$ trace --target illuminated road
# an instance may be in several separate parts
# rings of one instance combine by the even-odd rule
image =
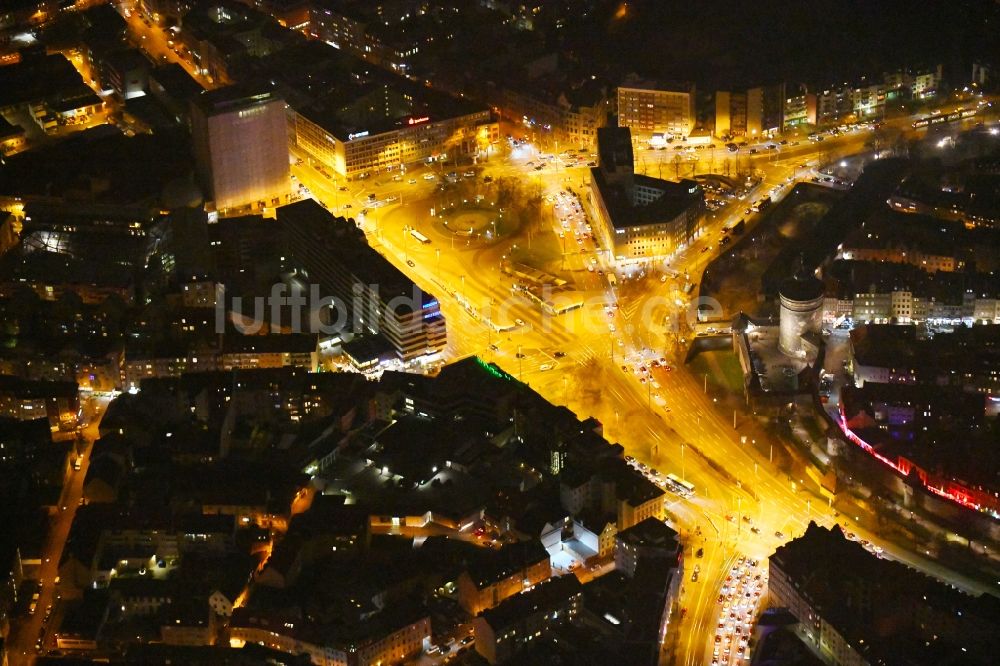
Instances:
[[[292,171],[329,209],[355,216],[369,204],[368,195],[400,197],[396,203],[372,209],[360,219],[372,245],[421,286],[439,297],[449,328],[449,359],[477,354],[517,376],[550,401],[602,421],[607,439],[622,443],[628,455],[663,473],[674,473],[695,485],[697,494],[688,501],[672,496],[668,509],[685,542],[687,567],[679,606],[685,609],[678,632],[677,661],[694,666],[711,663],[722,605],[718,600],[725,579],[740,555],[764,562],[775,547],[802,533],[811,519],[827,526],[848,520],[835,514],[827,500],[803,490],[802,484],[777,471],[740,437],[753,425],[719,412],[703,384],[670,355],[671,370],[650,367],[649,362],[665,355],[669,334],[660,324],[665,316],[683,316],[688,303],[683,294],[685,272],[694,284],[716,253],[722,227],[746,217],[749,234],[758,216],[746,216],[743,209],[765,193],[779,200],[797,179],[808,178],[819,161],[862,152],[869,135],[859,132],[816,143],[805,141],[753,157],[753,169],[763,180],[745,201],[735,201],[706,218],[705,232],[670,263],[671,274],[658,279],[662,265],[648,267],[652,274],[642,282],[622,281],[614,288],[596,271],[608,269],[603,255],[587,241],[575,243],[580,218],[575,217],[565,238],[560,239],[561,223],[574,208],[559,193],[567,187],[581,193],[587,167],[559,165],[537,169],[537,153],[525,152],[477,166],[475,178],[517,176],[542,187],[543,224],[530,241],[524,230],[488,243],[453,235],[430,218],[429,209],[448,195],[435,193],[440,172],[417,167],[394,182],[389,175],[343,186],[304,162]],[[505,256],[526,250],[532,241],[534,256],[559,263],[586,302],[584,308],[559,316],[543,316],[539,308],[522,296],[511,295],[513,280],[499,269]],[[984,588],[915,554],[894,552],[887,546],[887,554],[977,593]],[[431,241],[423,245],[409,235],[410,228],[416,228]],[[508,326],[522,321],[511,330],[498,333],[487,322]],[[911,120],[903,117],[886,124],[905,128]],[[695,563],[702,569],[696,583],[690,579]],[[649,373],[635,371],[645,364]],[[586,270],[597,259],[594,272]]]
[[[182,56],[178,50],[182,48],[179,42],[171,44],[173,40],[172,34],[153,23],[145,23],[139,12],[124,8],[127,3],[120,3],[118,9],[127,22],[129,38],[136,46],[146,52],[156,64],[179,63],[188,73],[194,79],[206,89],[210,89],[217,86],[218,82],[213,81],[209,76],[202,75],[190,58]]]
[[[39,569],[39,579],[42,583],[36,613],[14,621],[8,648],[8,657],[12,666],[34,663],[36,654],[36,641],[43,638],[43,650],[55,649],[55,639],[49,628],[57,625],[57,619],[62,613],[59,598],[64,590],[55,584],[60,560],[83,490],[83,484],[89,465],[93,442],[99,437],[98,426],[110,399],[106,397],[95,398],[81,397],[89,424],[81,431],[85,442],[82,448],[81,469],[77,471],[70,466],[58,512],[53,518],[42,552],[42,562]],[[46,609],[51,605],[53,609],[53,616],[50,620],[45,617]]]

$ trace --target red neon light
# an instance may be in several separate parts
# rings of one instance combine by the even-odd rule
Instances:
[[[968,494],[937,487],[931,484],[925,472],[908,461],[893,462],[886,457],[875,451],[873,447],[854,433],[847,424],[846,415],[842,404],[840,407],[840,426],[846,437],[875,458],[906,477],[914,466],[919,471],[918,475],[924,488],[932,493],[966,507],[979,511],[983,510],[982,506],[971,501]]]
[[[429,121],[429,117],[424,117],[414,118],[410,117],[407,121],[409,125],[414,125],[423,123]]]

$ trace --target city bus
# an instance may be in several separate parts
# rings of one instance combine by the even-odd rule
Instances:
[[[681,495],[689,497],[695,495],[695,486],[689,482],[683,480],[672,474],[666,474],[666,484],[668,488]]]
[[[558,305],[551,301],[544,301],[541,305],[542,309],[548,313],[554,315],[560,315],[583,307],[584,303],[581,298],[564,298]]]
[[[411,229],[410,233],[416,240],[423,244],[430,244],[431,240],[415,229]]]

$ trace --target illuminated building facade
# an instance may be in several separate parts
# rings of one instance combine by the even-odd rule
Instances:
[[[513,123],[522,125],[532,139],[537,141],[547,149],[557,150],[561,147],[570,148],[578,147],[592,150],[596,144],[597,130],[607,124],[609,102],[602,86],[595,82],[574,89],[561,81],[533,80],[529,89],[517,89],[507,86],[494,98],[494,102],[502,115]],[[554,142],[550,147],[549,140]]]
[[[783,131],[802,125],[815,125],[817,118],[817,96],[813,93],[809,93],[804,86],[795,87],[791,86],[786,88],[782,124]]]
[[[647,141],[653,134],[681,137],[688,137],[695,125],[695,89],[693,85],[675,86],[670,88],[653,83],[635,82],[618,88],[617,97],[619,126],[628,127],[636,141]]]
[[[321,626],[312,621],[241,609],[234,610],[229,629],[231,647],[241,647],[249,643],[256,643],[293,655],[306,655],[312,664],[320,666],[366,666],[372,664],[397,664],[418,656],[431,637],[430,618],[425,615],[414,617],[413,613],[400,612],[394,609],[380,614],[361,628]]]
[[[463,155],[473,154],[499,140],[499,127],[488,110],[479,110],[451,117],[433,117],[429,115],[410,115],[382,127],[347,128],[331,115],[320,109],[306,109],[295,114],[295,143],[319,162],[337,173],[350,179],[401,168],[418,162],[449,159],[456,153]]]
[[[551,578],[552,572],[549,554],[539,541],[530,541],[506,546],[481,562],[471,563],[469,567],[459,575],[457,582],[459,606],[472,615],[478,615],[483,611],[497,606],[506,599],[525,591]]]
[[[620,264],[666,258],[686,246],[697,232],[704,209],[704,192],[695,181],[685,180],[676,183],[633,173],[633,157],[628,128],[601,128],[598,135],[599,165],[590,169],[592,186],[588,189],[588,198],[595,221],[595,232],[603,246],[609,250],[611,260]]]
[[[747,122],[746,94],[741,92],[717,91],[715,95],[715,134],[719,137],[735,137],[747,135]]]
[[[197,170],[208,198],[218,211],[249,206],[255,209],[280,205],[286,202],[290,191],[290,176],[287,125],[284,100],[274,92],[250,90],[234,86],[219,89],[199,95],[192,104],[192,133]]]
[[[820,280],[800,269],[794,276],[783,283],[779,291],[780,308],[779,348],[784,354],[794,357],[806,357],[809,347],[819,335],[822,324],[822,310],[824,295],[824,285]],[[811,335],[813,340],[808,340]]]

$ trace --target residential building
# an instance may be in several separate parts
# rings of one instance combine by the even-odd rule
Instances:
[[[289,334],[255,335],[224,335],[220,358],[220,368],[225,371],[264,368],[297,367],[315,371],[318,365],[317,335],[305,333]]]
[[[620,460],[603,464],[598,468],[593,468],[576,463],[564,469],[560,476],[560,502],[563,508],[573,516],[595,513],[613,518],[618,533],[648,518],[664,519],[664,491]],[[602,521],[590,519],[586,522],[598,524]],[[602,525],[601,534],[605,533]]]
[[[340,2],[333,0],[319,0],[312,3],[308,26],[305,31],[309,36],[332,45],[368,62],[403,75],[408,74],[411,59],[421,50],[417,39],[407,38],[406,31],[391,31],[385,28],[391,23],[396,26],[417,12],[411,12],[410,3],[402,3],[374,6],[364,2]]]
[[[851,110],[858,120],[867,120],[877,117],[884,117],[885,105],[888,98],[888,89],[884,83],[863,81],[860,85],[853,87],[850,91]]]
[[[949,333],[937,333],[930,337],[918,337],[917,326],[899,326],[870,324],[852,330],[849,359],[856,386],[861,387],[867,383],[918,384],[962,387],[966,392],[1000,396],[1000,325],[979,325],[967,328],[958,327]]]
[[[630,578],[634,577],[638,561],[643,558],[662,558],[665,566],[683,571],[682,558],[682,549],[677,532],[665,524],[662,520],[651,517],[643,520],[617,534],[615,541],[615,569]]]
[[[229,624],[230,646],[237,647],[257,643],[276,650],[294,655],[305,654],[315,666],[371,666],[382,663],[399,663],[418,655],[431,638],[430,618],[418,609],[402,606],[382,611],[365,623],[354,626],[325,626],[305,619],[242,608],[235,609]]]
[[[826,528],[810,523],[804,535],[779,547],[769,559],[769,606],[786,608],[799,622],[795,631],[829,662],[851,666],[886,663],[924,665],[958,663],[973,665],[992,663],[1000,646],[1000,637],[994,629],[1000,621],[1000,603],[990,595],[972,597],[895,561],[878,558],[859,543],[846,539],[839,527]]]
[[[181,597],[166,606],[161,616],[160,637],[164,644],[169,645],[192,646],[209,646],[215,644],[218,633],[215,614],[199,598]]]
[[[549,554],[539,541],[531,540],[503,546],[499,551],[487,551],[482,558],[475,560],[459,575],[457,583],[459,606],[472,615],[477,615],[487,609],[494,608],[506,599],[551,578],[551,566]]]
[[[787,131],[803,125],[815,125],[817,121],[817,95],[808,91],[805,86],[791,87],[786,86],[785,97],[782,119],[782,131]]]
[[[583,602],[583,587],[574,575],[567,575],[540,583],[531,589],[508,598],[497,606],[486,610],[473,621],[476,651],[490,664],[506,664],[520,648],[559,625],[576,622]]]
[[[912,97],[916,99],[925,99],[936,96],[941,89],[943,65],[939,64],[934,67],[929,69],[919,71],[913,75],[910,90]]]
[[[747,122],[746,120],[747,135],[751,137],[770,135],[781,131],[784,126],[784,110],[786,102],[786,88],[784,82],[772,85],[752,88],[747,90],[746,96]]]
[[[695,113],[695,88],[693,84],[664,84],[630,78],[617,88],[618,126],[629,128],[633,140],[638,143],[645,143],[654,135],[675,138],[687,137],[694,128],[696,120]]]
[[[277,22],[249,3],[232,0],[214,0],[203,2],[183,3],[176,0],[159,0],[179,4],[184,17],[175,23],[182,29],[174,37],[182,53],[188,56],[200,74],[219,85],[233,82],[250,59],[260,58],[283,48],[288,32],[279,26]]]
[[[25,421],[43,418],[48,419],[51,429],[70,430],[76,428],[80,406],[78,394],[78,386],[75,382],[61,381],[32,381],[4,375],[0,375],[0,416]]]
[[[817,94],[817,122],[821,125],[837,124],[841,117],[852,112],[852,102],[851,89],[845,85],[828,88]]]
[[[517,125],[543,149],[557,151],[561,148],[585,148],[593,151],[596,144],[597,130],[607,124],[609,104],[604,85],[596,81],[589,81],[578,87],[573,87],[560,78],[549,76],[531,80],[525,84],[517,82],[504,86],[496,97],[495,103],[502,116]]]

